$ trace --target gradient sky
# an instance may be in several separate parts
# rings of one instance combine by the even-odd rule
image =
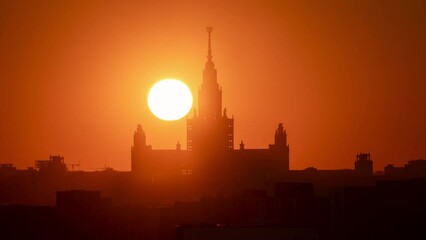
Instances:
[[[312,166],[322,169],[352,168],[357,152],[371,152],[375,170],[381,170],[388,163],[403,165],[406,161],[426,157],[426,1],[220,1],[89,1],[0,1],[0,163],[13,163],[19,168],[33,167],[35,159],[46,159],[51,154],[62,154],[68,163],[80,163],[81,169],[89,170],[110,166],[119,170],[130,170],[130,148],[136,124],[141,123],[147,135],[147,141],[156,149],[174,149],[177,141],[186,142],[185,119],[174,122],[164,122],[154,117],[149,111],[146,101],[149,88],[157,81],[166,78],[177,78],[187,83],[195,95],[202,78],[202,69],[206,60],[207,42],[206,25],[211,24],[214,28],[212,36],[213,59],[218,70],[218,80],[223,89],[223,104],[235,118],[235,143],[245,140],[246,148],[266,148],[273,140],[273,134],[279,122],[283,122],[287,130],[290,147],[290,169],[302,169]]]

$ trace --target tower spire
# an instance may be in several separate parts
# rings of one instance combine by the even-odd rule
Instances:
[[[212,62],[212,58],[211,43],[211,34],[213,30],[213,27],[209,25],[209,26],[206,27],[206,30],[208,34],[208,53],[207,58],[208,62]]]

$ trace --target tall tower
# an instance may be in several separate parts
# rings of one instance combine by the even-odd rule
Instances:
[[[203,119],[217,119],[221,117],[222,107],[222,91],[217,81],[217,71],[214,64],[212,60],[211,39],[212,27],[207,27],[206,29],[208,33],[208,49],[207,62],[205,63],[205,67],[203,71],[203,81],[199,90],[199,101],[198,103],[199,117]]]
[[[199,89],[198,112],[194,110],[194,116],[190,119],[187,120],[187,147],[188,151],[199,151],[203,152],[227,150],[233,150],[234,146],[234,133],[233,129],[234,119],[228,118],[226,111],[226,108],[222,110],[222,90],[217,81],[217,71],[212,60],[211,35],[213,28],[209,25],[206,29],[208,36],[208,49],[207,60],[203,73],[203,81]]]
[[[133,145],[131,148],[131,167],[132,171],[139,171],[140,169],[144,169],[145,171],[143,164],[146,164],[146,160],[143,158],[146,158],[147,152],[147,151],[152,149],[150,145],[146,145],[146,137],[145,133],[140,124],[138,124],[137,127],[136,131],[134,133]]]
[[[289,146],[287,142],[287,134],[285,129],[284,128],[282,123],[279,123],[277,130],[276,128],[274,139],[275,139],[274,144],[269,144],[269,149],[271,152],[272,157],[273,155],[273,159],[277,160],[277,169],[274,170],[283,171],[288,171],[289,169]],[[282,175],[283,172],[278,173]]]
[[[357,157],[355,163],[355,172],[361,175],[370,176],[374,175],[373,174],[373,162],[370,157],[370,153],[359,153],[361,154],[357,154]]]

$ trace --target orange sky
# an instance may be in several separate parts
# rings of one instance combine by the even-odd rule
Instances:
[[[202,78],[202,72],[207,52],[207,36],[204,27],[208,24],[215,26],[212,38],[214,61],[218,70],[218,80],[223,89],[223,104],[235,118],[235,141],[245,140],[246,148],[266,148],[273,140],[273,133],[278,123],[282,121],[287,130],[290,147],[290,169],[299,169],[314,166],[320,169],[352,168],[357,153],[361,151],[371,152],[375,170],[381,169],[388,163],[400,165],[411,159],[426,158],[426,13],[426,3],[422,1],[388,1],[141,1],[105,1],[106,3],[79,3],[75,1],[54,1],[50,3],[33,1],[0,1],[0,137],[1,163],[14,163],[19,169],[34,165],[34,160],[48,158],[49,154],[62,154],[68,163],[81,163],[81,169],[90,170],[108,165],[119,170],[129,170],[132,135],[137,123],[141,123],[147,134],[147,141],[156,149],[174,148],[177,141],[186,142],[185,119],[174,122],[164,122],[154,117],[148,110],[146,98],[150,86],[160,79],[175,78],[185,81],[195,94]]]

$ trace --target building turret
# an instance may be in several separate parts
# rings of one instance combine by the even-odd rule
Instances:
[[[240,146],[240,150],[244,150],[245,149],[245,145],[243,141],[241,140]]]
[[[373,162],[370,157],[370,153],[359,153],[361,154],[357,154],[357,158],[355,162],[355,172],[361,175],[368,176],[369,176],[373,175]]]
[[[274,159],[277,161],[280,166],[281,167],[277,170],[281,173],[284,173],[281,171],[288,171],[289,169],[289,146],[287,143],[287,135],[282,123],[279,123],[278,127],[275,132],[274,139],[274,144],[269,144],[269,149],[270,149]]]
[[[136,132],[135,130],[133,140],[133,145],[131,148],[131,166],[132,170],[136,169],[140,169],[145,157],[147,150],[151,150],[151,146],[150,145],[146,145],[146,137],[145,133],[142,128],[141,124],[138,124],[137,127]]]
[[[283,127],[283,124],[281,123],[279,123],[277,130],[275,132],[275,145],[278,146],[286,146],[287,144],[287,136],[286,132]]]
[[[138,123],[137,128],[134,134],[134,141],[133,148],[140,149],[142,149],[146,147],[146,137],[145,133],[142,128],[141,124],[139,124]]]

